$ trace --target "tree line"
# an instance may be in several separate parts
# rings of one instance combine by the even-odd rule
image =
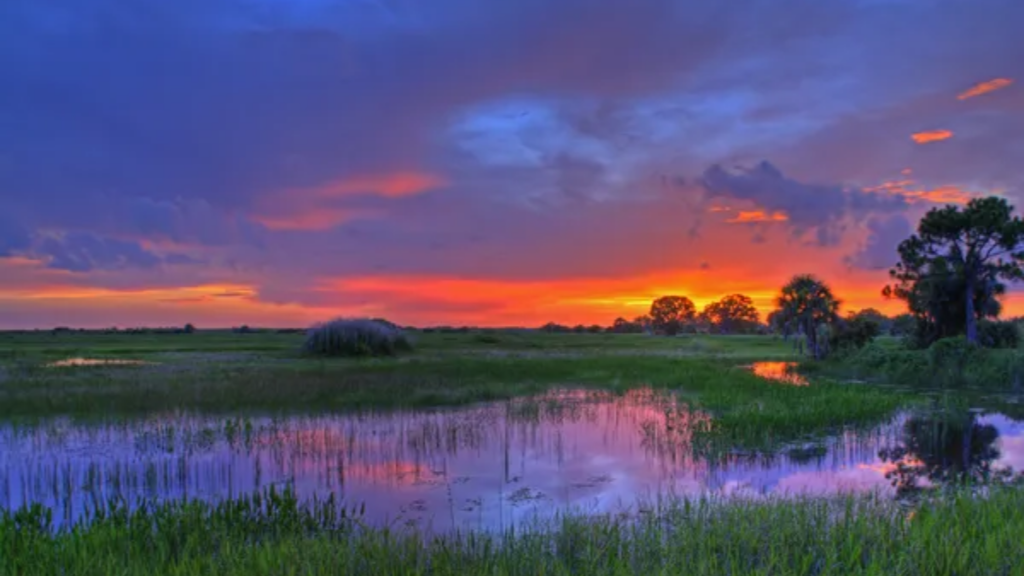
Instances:
[[[668,335],[690,332],[737,334],[770,332],[791,338],[813,358],[823,358],[835,350],[863,346],[882,333],[903,336],[910,348],[927,348],[941,339],[962,338],[967,346],[1016,347],[1019,338],[1016,322],[996,322],[1002,310],[1000,299],[1006,293],[1007,283],[1024,279],[1024,223],[1005,199],[999,197],[975,198],[963,206],[949,205],[928,211],[918,224],[917,232],[898,246],[895,265],[889,272],[892,282],[882,289],[882,297],[905,301],[909,313],[890,318],[871,308],[840,316],[841,301],[827,284],[809,273],[795,276],[779,291],[773,310],[762,323],[750,297],[734,293],[708,305],[700,313],[688,297],[676,295],[662,296],[653,301],[648,314],[629,320],[620,317],[604,331],[599,326],[570,328],[548,323],[543,329],[549,331],[570,331],[649,332]]]

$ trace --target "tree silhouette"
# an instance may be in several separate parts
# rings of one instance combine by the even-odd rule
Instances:
[[[930,210],[919,223],[917,233],[901,243],[898,249],[900,260],[889,273],[895,283],[884,288],[883,295],[905,300],[912,313],[931,331],[927,335],[933,339],[964,333],[969,343],[978,344],[978,322],[981,318],[998,316],[999,310],[997,299],[1006,291],[1003,282],[1024,279],[1024,252],[1020,245],[1024,238],[1024,222],[1013,214],[1014,208],[1003,198],[989,197],[971,200],[964,208],[951,205]]]
[[[995,445],[1000,433],[993,425],[978,423],[978,416],[975,412],[962,410],[913,415],[903,425],[903,444],[882,450],[880,456],[886,461],[896,465],[887,475],[901,494],[917,492],[922,489],[921,480],[942,484],[962,483],[967,481],[984,483],[993,476],[992,463],[1001,455]]]
[[[649,312],[652,328],[668,335],[678,334],[686,324],[692,323],[696,316],[696,309],[692,301],[688,298],[680,296],[664,296],[653,301]]]
[[[821,358],[825,350],[818,332],[820,326],[831,324],[836,318],[840,302],[835,297],[827,285],[812,275],[799,275],[794,277],[782,289],[776,301],[779,313],[776,320],[784,325],[789,324],[794,325],[805,335],[808,352],[816,359]]]
[[[708,322],[713,330],[722,333],[750,332],[756,328],[760,320],[759,314],[754,306],[751,298],[741,294],[731,294],[716,302],[708,304],[702,312],[703,319]]]

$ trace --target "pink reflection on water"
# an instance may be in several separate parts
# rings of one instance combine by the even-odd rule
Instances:
[[[710,419],[668,395],[645,389],[622,394],[571,391],[455,409],[280,418],[254,418],[246,422],[186,415],[167,415],[130,423],[85,426],[61,419],[30,426],[0,425],[0,505],[10,508],[34,501],[52,506],[58,519],[74,518],[95,500],[120,495],[133,502],[137,497],[224,499],[288,483],[303,497],[335,495],[351,507],[364,503],[367,523],[393,526],[408,523],[437,530],[499,527],[570,509],[585,512],[635,512],[642,501],[653,502],[664,496],[800,495],[892,490],[879,450],[902,442],[901,420],[866,433],[846,433],[774,455],[731,454],[709,460],[693,448]],[[1007,464],[1016,463],[1024,426],[1006,418],[993,420],[1003,433],[1001,447]]]
[[[46,367],[79,367],[102,366],[134,366],[149,365],[154,363],[140,360],[124,359],[103,359],[93,358],[73,357],[45,364]]]

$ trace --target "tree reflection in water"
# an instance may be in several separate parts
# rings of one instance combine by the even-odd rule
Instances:
[[[889,464],[885,476],[890,479],[900,497],[944,485],[983,484],[991,481],[1003,471],[993,471],[992,463],[1001,455],[995,445],[1000,433],[995,426],[978,422],[978,411],[968,410],[943,410],[911,416],[904,424],[902,445],[880,451],[880,457]]]

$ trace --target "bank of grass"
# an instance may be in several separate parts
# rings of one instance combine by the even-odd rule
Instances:
[[[361,528],[357,521],[340,516],[335,502],[301,505],[288,492],[210,505],[196,502],[148,506],[129,511],[120,503],[102,514],[56,531],[46,525],[43,509],[3,512],[0,518],[0,574],[60,575],[261,575],[268,574],[537,575],[733,574],[978,576],[1019,574],[1024,562],[1024,548],[1019,545],[1024,528],[1024,490],[995,489],[982,499],[963,494],[918,504],[911,513],[880,497],[862,496],[786,501],[666,501],[652,512],[633,517],[569,515],[549,523],[498,533],[467,532],[432,537],[422,532]]]

